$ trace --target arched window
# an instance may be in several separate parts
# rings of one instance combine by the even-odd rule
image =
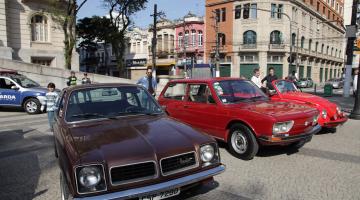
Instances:
[[[202,31],[198,31],[198,46],[203,46],[203,32]]]
[[[218,36],[218,38],[217,38],[220,45],[223,46],[226,44],[226,35],[223,33],[219,33]]]
[[[294,33],[292,33],[292,43],[291,41],[293,47],[294,46],[296,45],[296,34]]]
[[[282,36],[281,32],[276,30],[276,31],[271,32],[270,37],[270,44],[281,44],[282,42]]]
[[[183,44],[183,33],[179,33],[178,36],[178,47],[181,48]]]
[[[327,46],[326,53],[327,56],[329,53],[329,46]]]
[[[309,42],[309,46],[308,47],[310,48],[308,48],[310,52],[312,49],[312,39],[310,39]]]
[[[192,30],[191,33],[192,42],[192,46],[195,47],[196,45],[196,30]]]
[[[334,48],[332,46],[331,50],[331,54],[329,55],[333,56],[333,52]]]
[[[318,44],[320,43],[316,42],[315,45],[315,52],[318,52]]]
[[[249,30],[249,31],[244,32],[243,37],[243,44],[256,44],[256,38],[257,40],[256,32],[252,31]]]
[[[339,50],[339,58],[342,58],[341,50]]]
[[[335,53],[335,55],[333,56],[338,57],[338,50],[336,48]]]
[[[301,48],[304,48],[305,38],[303,35],[301,38]]]
[[[31,27],[32,41],[47,42],[48,42],[48,21],[46,16],[37,14],[31,18]]]
[[[189,45],[189,31],[185,31],[184,43],[185,47],[188,47]]]
[[[325,52],[324,51],[324,44],[322,44],[321,49],[321,53]]]

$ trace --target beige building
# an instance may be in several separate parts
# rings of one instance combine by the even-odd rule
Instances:
[[[220,75],[236,77],[243,76],[248,78],[251,77],[255,68],[260,68],[262,77],[266,75],[270,67],[274,68],[278,77],[286,78],[291,72],[296,71],[299,78],[306,77],[310,77],[317,83],[324,82],[332,77],[339,77],[342,72],[344,57],[343,43],[345,42],[343,24],[344,4],[343,0],[240,0],[236,1],[230,0],[207,0],[207,17],[206,38],[207,42],[214,41],[215,34],[213,24],[215,24],[214,19],[218,20],[220,44],[220,62],[227,61],[228,65],[220,64]],[[290,51],[293,56],[298,55],[298,59],[290,64],[287,59],[291,56]],[[211,44],[207,44],[206,51],[211,51]]]
[[[163,20],[159,21],[157,25],[158,30],[157,33],[157,49],[156,47],[157,53],[156,61],[157,71],[157,75],[169,75],[172,69],[173,70],[176,64],[175,59],[175,23],[169,20],[163,19]],[[149,59],[148,66],[151,67],[152,65],[152,55],[151,48],[152,44],[150,42],[149,47]],[[149,38],[152,38],[152,29],[149,29]],[[148,40],[151,41],[151,39]]]
[[[64,44],[64,35],[60,24],[56,23],[48,11],[51,9],[44,0],[0,0],[0,58],[4,58],[22,61],[24,62],[44,65],[57,68],[65,68],[65,62],[63,50]],[[79,70],[79,60],[77,55],[75,52],[72,61],[73,70]]]

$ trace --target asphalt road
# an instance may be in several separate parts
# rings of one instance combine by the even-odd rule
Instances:
[[[176,199],[203,200],[216,200],[279,199],[293,200],[302,199],[339,199],[343,200],[350,199],[360,199],[360,121],[350,121],[343,126],[338,128],[336,133],[323,132],[315,137],[298,152],[291,152],[285,148],[264,148],[252,161],[242,161],[231,156],[222,145],[221,152],[222,160],[227,166],[226,172],[216,177],[216,182],[182,195]],[[37,199],[41,200],[50,199],[59,199],[59,170],[54,156],[52,144],[52,135],[48,130],[46,115],[30,116],[20,111],[0,109],[0,200],[25,199]]]

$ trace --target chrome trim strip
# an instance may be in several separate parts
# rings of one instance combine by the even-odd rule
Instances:
[[[78,198],[74,198],[74,200],[80,200],[84,199],[91,200],[118,199],[124,199],[135,198],[157,193],[171,189],[178,188],[198,182],[214,176],[224,172],[226,167],[224,165],[220,165],[220,166],[200,172],[187,176],[161,183],[156,184],[143,187],[126,190],[112,193],[106,194],[90,197]]]
[[[199,164],[199,160],[198,156],[195,151],[190,151],[192,152],[188,152],[171,156],[163,158],[161,158],[159,162],[161,174],[163,176],[167,176],[182,172],[199,167],[200,166]],[[180,169],[171,171],[171,172],[164,173],[162,169],[162,162],[165,158],[166,159],[183,155],[187,154],[191,154],[189,153],[193,153],[195,158],[196,163],[193,165]]]
[[[123,165],[113,166],[109,168],[109,174],[110,182],[112,186],[117,186],[125,184],[133,183],[147,180],[154,179],[158,178],[159,176],[159,171],[157,163],[154,161],[143,161],[145,162],[140,162],[127,164]],[[141,178],[132,179],[127,181],[123,181],[115,183],[112,182],[111,171],[114,168],[123,167],[133,165],[139,164],[143,164],[144,163],[154,163],[155,171],[156,172],[154,176],[143,177]]]
[[[89,164],[85,165],[78,165],[74,167],[75,171],[74,170],[75,174],[76,188],[77,193],[80,194],[90,194],[97,193],[105,191],[107,191],[107,184],[106,180],[105,173],[104,165],[102,164]],[[87,167],[90,166],[101,166],[103,170],[103,177],[105,184],[105,189],[103,190],[96,191],[92,192],[80,193],[78,189],[79,188],[78,185],[77,178],[78,180],[77,173],[77,169],[81,167]]]

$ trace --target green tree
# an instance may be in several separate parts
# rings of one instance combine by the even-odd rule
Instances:
[[[67,69],[71,69],[71,65],[73,52],[76,42],[75,27],[76,29],[76,17],[79,11],[88,0],[69,0],[65,1],[53,0],[48,0],[52,5],[52,9],[50,13],[52,13],[53,17],[57,22],[61,24],[62,29],[64,33],[64,49],[65,65]]]
[[[117,60],[117,65],[120,72],[123,72],[124,60],[124,55],[127,43],[126,33],[128,28],[132,23],[131,17],[136,13],[146,8],[146,4],[149,0],[103,0],[105,4],[109,9],[110,21],[113,28],[118,31],[112,36],[111,40],[112,48]]]
[[[113,36],[118,32],[112,25],[110,19],[104,17],[94,16],[90,18],[87,17],[79,20],[76,27],[77,31],[77,36],[80,40],[79,47],[81,48],[85,48],[87,51],[94,52],[96,51],[99,43],[103,44],[103,48],[105,53],[105,58],[102,64],[106,69],[108,73],[108,68],[107,63],[109,55],[107,45],[111,43]],[[94,62],[93,55],[91,59],[92,64],[99,64]]]

